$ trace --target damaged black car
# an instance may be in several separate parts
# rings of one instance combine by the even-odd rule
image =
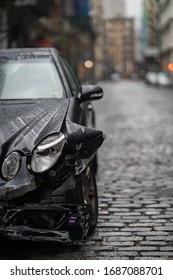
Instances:
[[[81,86],[67,61],[53,48],[35,48],[33,49],[14,49],[0,50],[0,234],[14,240],[28,240],[70,242],[77,240],[85,240],[88,235],[96,227],[98,212],[98,201],[95,174],[97,166],[97,158],[96,154],[104,139],[104,132],[94,129],[94,112],[91,101],[102,98],[103,92],[99,86],[87,85]]]

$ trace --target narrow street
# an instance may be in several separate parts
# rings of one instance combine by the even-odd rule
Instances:
[[[96,248],[95,256],[99,258],[104,257],[108,259],[114,258],[133,259],[151,258],[173,259],[173,250],[172,246],[173,238],[173,157],[173,144],[172,140],[173,136],[173,128],[172,124],[173,114],[173,93],[171,89],[151,88],[140,82],[123,81],[117,84],[103,84],[105,92],[105,98],[101,104],[97,104],[98,121],[97,126],[105,131],[107,135],[106,141],[99,155],[100,165],[98,186],[100,195],[100,218],[98,226],[98,235],[101,239],[102,249]]]
[[[99,216],[98,225],[93,235],[89,237],[85,243],[78,246],[60,246],[57,244],[29,244],[9,243],[1,249],[0,256],[1,259],[67,259],[71,260],[76,259],[153,259],[173,259],[173,138],[173,89],[168,89],[156,88],[147,86],[144,82],[138,81],[129,81],[127,80],[116,83],[112,82],[102,82],[99,84],[103,87],[105,94],[103,100],[93,103],[97,114],[97,128],[103,130],[107,136],[105,141],[99,152],[99,170],[97,179],[99,196]]]

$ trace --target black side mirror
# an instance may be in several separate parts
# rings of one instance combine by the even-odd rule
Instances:
[[[103,92],[102,88],[96,85],[82,85],[81,88],[81,95],[79,97],[80,102],[91,101],[101,99],[103,96]]]

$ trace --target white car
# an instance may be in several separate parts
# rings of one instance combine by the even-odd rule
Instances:
[[[145,81],[149,84],[153,85],[157,85],[158,78],[157,75],[159,75],[155,72],[154,72],[150,71],[152,72],[148,72],[145,77]]]
[[[157,80],[158,80],[157,82],[159,86],[169,86],[173,85],[172,79],[171,78],[167,73],[163,72],[159,72],[157,75]]]

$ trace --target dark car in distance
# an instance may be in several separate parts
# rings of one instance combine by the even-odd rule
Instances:
[[[53,48],[29,48],[27,49],[12,49],[0,50],[0,234],[14,240],[28,240],[70,242],[77,240],[85,240],[88,235],[96,227],[98,212],[98,202],[95,172],[97,161],[96,153],[104,139],[104,132],[94,129],[94,112],[91,101],[102,98],[103,94],[102,88],[95,85],[80,85],[76,76],[67,61]]]

